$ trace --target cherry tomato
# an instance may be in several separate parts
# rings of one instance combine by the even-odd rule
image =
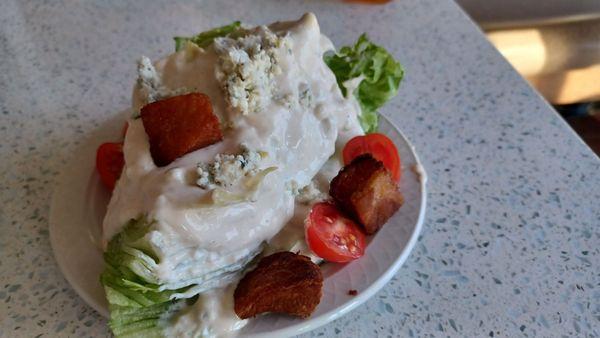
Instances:
[[[357,224],[351,220],[343,216],[333,204],[325,202],[321,202],[313,206],[305,223],[306,239],[311,250],[320,257],[328,261],[341,263],[348,262],[363,256],[365,247],[365,236]]]
[[[96,162],[96,168],[104,185],[111,191],[114,189],[116,182],[120,176],[124,166],[123,143],[104,143],[97,149]]]
[[[373,133],[362,136],[356,136],[347,142],[343,150],[343,159],[345,165],[349,164],[353,159],[362,154],[369,153],[376,159],[383,162],[384,166],[390,171],[393,179],[397,182],[399,182],[401,177],[401,161],[397,149],[392,140],[391,140],[385,135],[377,133]]]

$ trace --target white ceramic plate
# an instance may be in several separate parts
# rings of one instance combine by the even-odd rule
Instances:
[[[398,148],[403,164],[400,188],[405,198],[405,203],[401,208],[375,236],[371,237],[365,254],[362,258],[345,265],[328,263],[322,266],[324,277],[323,297],[314,314],[309,319],[297,319],[275,314],[262,316],[253,320],[241,331],[240,336],[255,337],[283,337],[303,333],[323,325],[347,313],[372,296],[392,278],[407,258],[415,244],[423,222],[426,200],[426,178],[417,174],[413,169],[418,160],[413,148],[397,128],[382,116],[379,130],[390,137]],[[55,257],[65,277],[80,296],[91,306],[104,316],[108,316],[107,304],[99,278],[103,265],[102,252],[99,247],[101,224],[110,195],[103,187],[95,170],[95,153],[98,145],[108,140],[117,139],[120,128],[115,120],[100,129],[81,145],[61,174],[53,196],[50,214],[50,238]],[[348,295],[348,290],[358,290],[358,296]]]

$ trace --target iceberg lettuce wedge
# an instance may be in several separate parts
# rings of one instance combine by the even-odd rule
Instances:
[[[196,276],[192,279],[180,280],[175,283],[162,283],[156,273],[159,262],[158,256],[153,248],[152,239],[152,232],[156,230],[153,223],[148,221],[143,217],[128,221],[123,230],[111,239],[104,254],[105,268],[100,277],[109,305],[110,316],[109,325],[115,337],[161,337],[164,328],[169,325],[169,321],[181,308],[197,299],[197,294],[211,288],[220,286],[222,281],[229,282],[233,281],[238,271],[248,264],[262,249],[262,247],[252,250],[244,257],[230,265],[216,269],[203,271],[202,275]],[[196,264],[192,260],[185,264]]]
[[[104,288],[109,305],[110,315],[109,325],[116,337],[161,337],[163,325],[170,315],[178,309],[179,300],[172,300],[174,294],[185,292],[188,287],[176,290],[160,290],[154,270],[157,265],[157,258],[144,240],[146,234],[150,231],[152,224],[141,218],[129,222],[120,233],[115,236],[109,243],[104,258],[106,266],[100,280]]]

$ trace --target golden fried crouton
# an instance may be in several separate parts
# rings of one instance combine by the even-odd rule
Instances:
[[[332,181],[330,187],[330,195],[339,207],[356,221],[363,226],[367,234],[373,234],[398,210],[403,203],[403,198],[389,172],[382,163],[367,153],[356,158],[348,165],[344,167]]]
[[[319,266],[312,262],[308,257],[290,252],[279,252],[262,258],[255,269],[246,274],[237,286],[234,295],[234,309],[239,318],[244,319],[268,312],[283,313],[304,318],[310,316],[320,301],[322,294],[323,277]]]
[[[173,97],[151,103],[141,108],[141,116],[145,130],[149,138],[151,154],[157,167],[167,165],[177,158],[190,152],[218,142],[223,138],[218,118],[214,115],[209,97],[200,93],[192,93]]]

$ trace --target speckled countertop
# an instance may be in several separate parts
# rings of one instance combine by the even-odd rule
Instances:
[[[312,336],[370,337],[375,336],[600,336],[600,160],[590,151],[551,108],[509,66],[454,3],[446,0],[398,0],[384,6],[352,5],[336,1],[279,1],[246,2],[242,1],[186,2],[181,3],[102,1],[27,1],[8,0],[0,2],[0,241],[0,337],[107,336],[106,321],[80,299],[60,273],[52,255],[48,237],[49,205],[55,178],[84,135],[106,123],[114,123],[116,112],[127,106],[135,71],[134,61],[142,54],[155,58],[172,51],[174,34],[188,34],[238,18],[251,23],[263,23],[278,19],[297,17],[305,11],[315,11],[325,31],[338,46],[352,42],[363,30],[390,49],[404,63],[407,74],[398,97],[382,111],[397,124],[415,145],[429,176],[429,196],[424,231],[413,253],[394,279],[369,302],[336,321],[307,335]]]

